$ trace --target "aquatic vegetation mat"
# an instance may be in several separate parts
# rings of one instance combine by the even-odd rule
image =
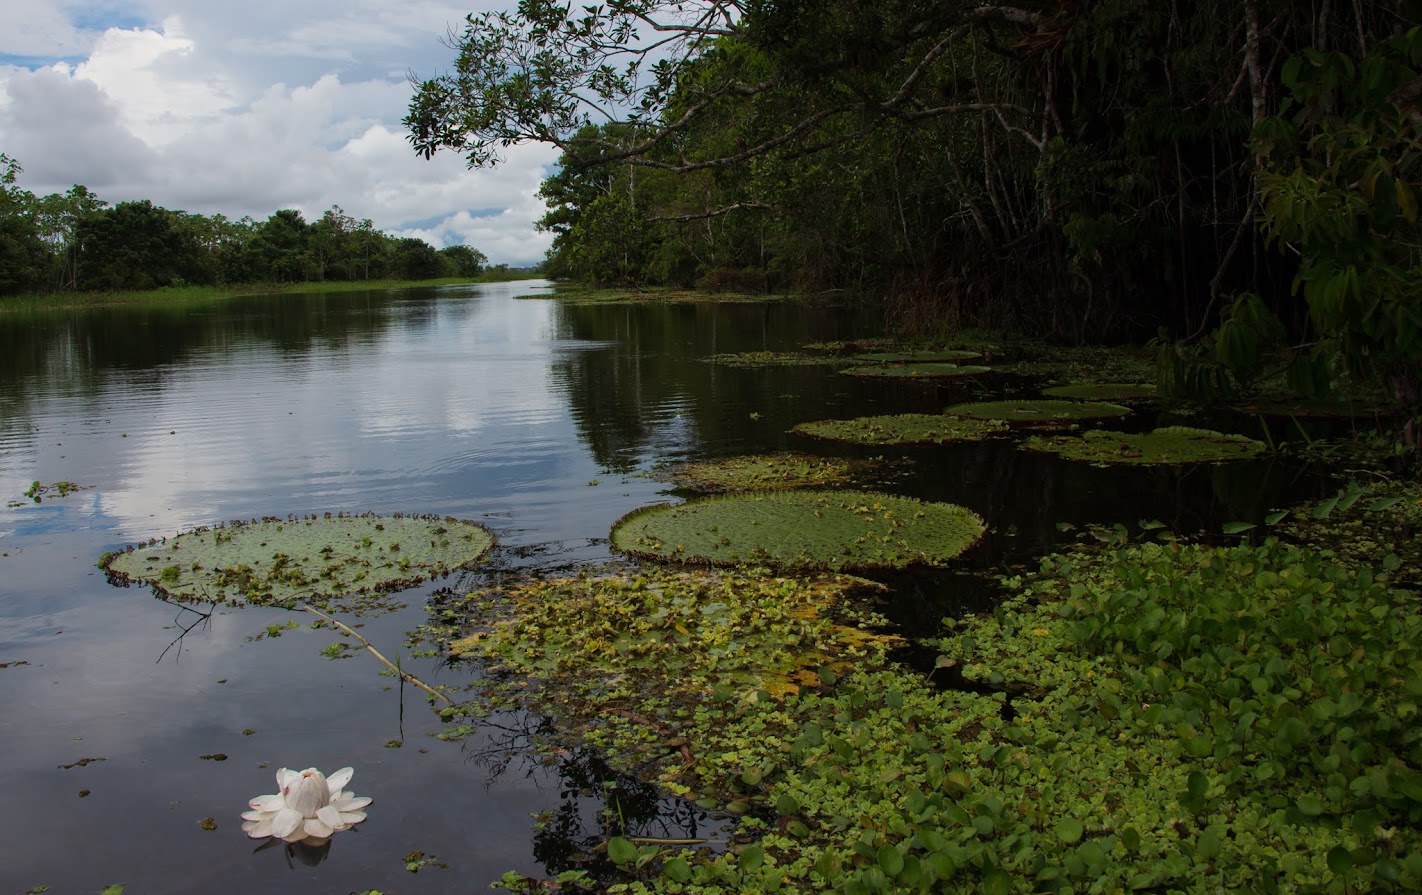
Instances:
[[[502,669],[538,686],[541,699],[575,707],[648,690],[670,699],[699,702],[715,689],[745,695],[764,692],[775,698],[822,686],[821,668],[844,674],[872,647],[883,648],[899,639],[831,621],[831,612],[847,599],[882,594],[882,585],[840,574],[790,578],[738,572],[648,570],[642,573],[531,581],[473,592],[465,597],[458,613],[463,618],[484,621],[477,632],[449,643],[451,655],[490,658]]]
[[[1044,399],[960,403],[949,406],[943,413],[980,419],[992,419],[1015,423],[1054,423],[1125,416],[1131,412],[1129,408],[1108,402],[1077,401]]]
[[[821,420],[802,423],[790,429],[793,433],[821,439],[871,445],[898,445],[944,443],[956,441],[977,441],[1009,429],[1008,424],[995,420],[985,420],[955,417],[942,414],[902,414],[864,417],[847,420]]]
[[[754,563],[784,568],[850,571],[944,564],[972,546],[986,530],[983,521],[971,511],[953,504],[924,502],[882,493],[814,490],[744,494],[704,499],[678,505],[660,505],[636,510],[614,524],[611,540],[616,549],[644,558],[684,563],[719,565]]]
[[[1037,436],[1026,439],[1020,446],[1025,449],[1055,454],[1071,459],[1110,464],[1175,464],[1213,462],[1247,459],[1266,451],[1264,443],[1243,436],[1226,434],[1210,430],[1176,426],[1157,429],[1148,433],[1127,433],[1104,430],[1087,431],[1080,436]]]
[[[352,515],[335,515],[256,520],[198,529],[170,538],[151,541],[105,557],[100,563],[115,583],[146,582],[161,596],[182,601],[271,604],[285,604],[297,600],[320,603],[323,599],[396,590],[466,567],[482,558],[492,546],[495,538],[479,523],[444,517]]]
[[[1078,400],[1089,400],[1114,401],[1152,399],[1157,396],[1157,388],[1154,384],[1144,383],[1077,383],[1044,388],[1043,393],[1051,397]]]
[[[949,363],[907,363],[903,364],[885,364],[850,367],[839,371],[844,374],[865,377],[908,378],[946,378],[975,375],[991,371],[990,367],[974,365],[957,365]]]
[[[1378,480],[1366,483],[1350,482],[1328,497],[1274,514],[1266,520],[1278,534],[1315,549],[1330,551],[1340,562],[1354,566],[1371,568],[1379,578],[1422,592],[1422,482]]]
[[[671,482],[684,489],[713,493],[718,492],[760,491],[829,486],[844,484],[876,465],[873,461],[820,457],[797,453],[744,456],[677,464],[658,470],[653,478]]]
[[[786,366],[819,366],[844,362],[843,360],[828,356],[788,352],[756,351],[754,352],[728,353],[711,355],[702,359],[706,362],[724,366],[741,367]]]
[[[952,362],[975,359],[981,357],[981,352],[957,349],[946,349],[936,350],[927,349],[923,350],[888,351],[868,353],[854,356],[853,360],[880,363],[919,363]]]

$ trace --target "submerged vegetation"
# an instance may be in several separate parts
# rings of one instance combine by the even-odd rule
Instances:
[[[1128,433],[1105,430],[1090,430],[1079,435],[1037,436],[1026,439],[1021,446],[1026,449],[1056,454],[1071,459],[1110,464],[1179,464],[1247,459],[1267,450],[1265,443],[1237,435],[1230,435],[1210,430],[1174,426],[1157,429],[1147,433]]]
[[[986,530],[982,520],[970,511],[952,504],[932,503],[873,492],[793,491],[715,497],[677,505],[662,505],[636,510],[618,521],[612,531],[612,546],[635,556],[681,563],[721,565],[758,564],[787,569],[827,569],[853,571],[944,564],[972,546]]]
[[[319,604],[326,600],[401,589],[432,577],[444,575],[478,561],[493,546],[493,536],[480,524],[449,517],[326,515],[240,522],[189,531],[171,538],[155,540],[104,557],[99,563],[116,584],[139,582],[151,585],[158,595],[181,601],[270,604],[286,605],[298,600]]]
[[[818,439],[873,445],[903,445],[945,443],[955,441],[975,441],[1007,431],[1009,425],[998,420],[962,418],[941,414],[901,414],[863,417],[846,420],[819,420],[797,424],[791,432]]]

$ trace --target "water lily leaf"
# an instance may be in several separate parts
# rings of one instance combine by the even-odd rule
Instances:
[[[1166,427],[1147,433],[1130,433],[1102,430],[1089,431],[1080,436],[1037,436],[1026,439],[1021,445],[1024,449],[1056,454],[1070,459],[1102,463],[1131,465],[1150,464],[1168,465],[1246,459],[1265,451],[1264,443],[1240,436],[1186,427]]]
[[[614,548],[635,556],[672,562],[729,565],[752,563],[795,569],[861,570],[944,564],[973,545],[986,530],[982,520],[970,511],[951,504],[925,502],[872,492],[795,491],[717,497],[675,505],[659,505],[634,511],[615,523],[611,538]]]
[[[761,867],[764,862],[764,850],[759,846],[753,845],[747,847],[739,856],[737,861],[738,867],[743,873],[753,872]]]
[[[938,414],[900,414],[893,415],[861,417],[847,420],[819,420],[799,424],[792,429],[793,433],[824,440],[873,445],[939,444],[960,441],[977,441],[1005,431],[1010,427],[1001,421],[969,419]]]
[[[298,599],[316,602],[330,598],[403,589],[428,578],[449,573],[479,561],[493,545],[493,535],[479,523],[451,518],[412,516],[328,515],[229,523],[223,526],[196,529],[161,541],[150,541],[106,557],[105,569],[114,584],[149,583],[160,596],[181,601],[272,604]]]
[[[657,471],[652,478],[671,482],[681,488],[709,493],[778,490],[812,487],[824,487],[847,483],[855,476],[878,465],[873,461],[820,457],[797,453],[766,454],[678,464]]]
[[[947,362],[976,359],[982,356],[979,352],[957,349],[942,349],[940,350],[919,350],[888,352],[872,352],[855,356],[853,360],[881,363],[894,363],[915,362],[924,363]]]
[[[887,844],[880,847],[877,853],[876,858],[878,865],[883,872],[891,878],[898,876],[904,870],[904,856],[895,848]]]
[[[1131,412],[1129,408],[1116,404],[1101,402],[1040,399],[1036,400],[1010,400],[964,403],[950,406],[943,411],[947,414],[982,419],[991,419],[1020,424],[1032,424],[1066,422],[1074,420],[1106,418],[1124,416]]]
[[[991,368],[979,365],[959,365],[951,363],[903,363],[851,367],[841,370],[843,374],[869,378],[881,377],[886,378],[918,378],[922,379],[951,378],[974,375],[989,372]]]

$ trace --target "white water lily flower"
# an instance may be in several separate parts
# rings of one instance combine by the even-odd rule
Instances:
[[[328,778],[314,767],[298,772],[283,768],[275,772],[280,793],[260,796],[248,802],[251,810],[244,812],[242,829],[252,838],[276,837],[290,843],[301,842],[317,844],[326,840],[336,832],[348,829],[367,818],[363,809],[373,801],[368,797],[357,797],[351,792],[341,790],[355,774],[353,768],[347,767],[335,772]]]

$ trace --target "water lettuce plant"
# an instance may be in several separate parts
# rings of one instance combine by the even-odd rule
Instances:
[[[916,378],[948,378],[981,374],[990,371],[990,367],[974,365],[958,365],[950,363],[924,363],[882,364],[850,367],[839,371],[844,374],[865,377]]]
[[[855,475],[875,465],[873,461],[820,457],[798,453],[786,452],[777,454],[744,456],[676,464],[657,471],[653,477],[671,482],[684,489],[710,493],[777,490],[838,485],[849,482]]]
[[[1045,388],[1042,393],[1051,397],[1078,400],[1092,400],[1113,401],[1152,399],[1157,396],[1157,388],[1154,384],[1144,383],[1119,383],[1087,382],[1062,385]]]
[[[1000,420],[1020,424],[1069,422],[1079,420],[1118,417],[1128,415],[1131,409],[1117,404],[1098,401],[1081,401],[1042,399],[1025,399],[962,403],[949,406],[943,412],[947,414],[982,419]]]
[[[1079,436],[1036,436],[1026,439],[1020,446],[1025,449],[1055,454],[1071,459],[1113,464],[1156,464],[1165,465],[1246,459],[1266,451],[1264,443],[1243,436],[1187,427],[1176,426],[1160,428],[1148,433],[1128,433],[1105,430],[1088,431]]]
[[[976,441],[1007,430],[1007,423],[995,420],[983,420],[957,417],[940,414],[912,414],[905,414],[862,417],[848,420],[821,420],[802,423],[790,429],[794,433],[820,439],[872,445],[896,445],[945,443],[955,441]]]
[[[493,535],[478,522],[429,516],[326,515],[236,522],[193,530],[170,538],[156,539],[104,557],[100,563],[115,584],[149,583],[159,595],[176,600],[272,604],[396,590],[467,566],[481,559],[493,545]]]
[[[917,565],[942,565],[972,546],[986,530],[983,521],[969,510],[952,504],[923,502],[881,493],[815,490],[743,494],[709,498],[678,505],[658,505],[633,511],[614,524],[611,537],[614,548],[636,556],[666,561],[717,565],[762,564],[779,568],[851,570],[902,568]]]

